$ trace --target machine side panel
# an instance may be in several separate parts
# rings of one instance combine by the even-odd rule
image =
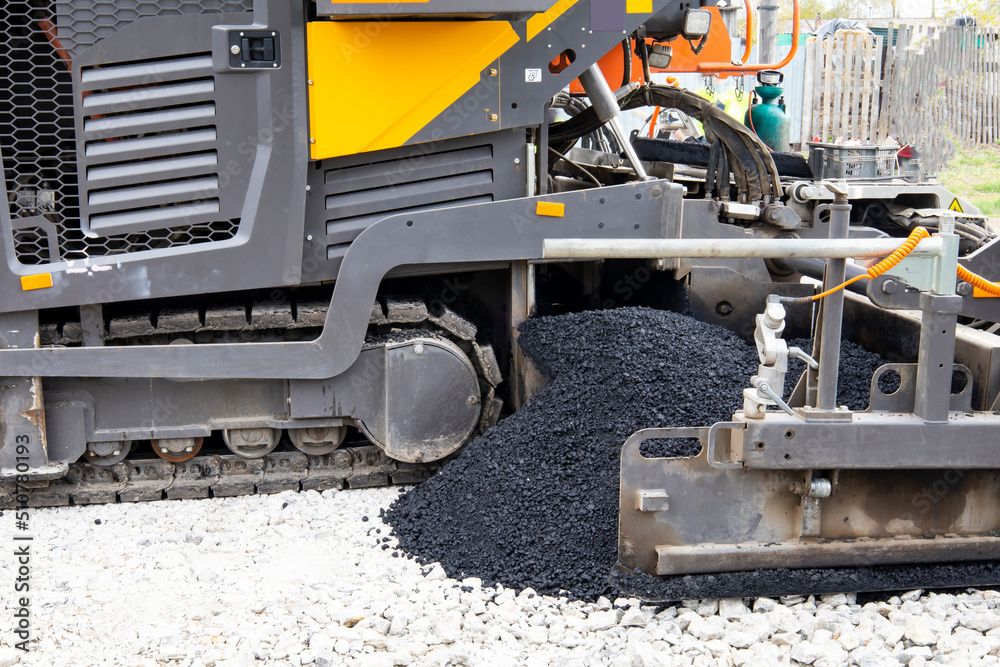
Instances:
[[[486,134],[321,161],[310,174],[303,267],[303,282],[336,279],[345,253],[357,237],[372,224],[392,215],[496,201],[525,196],[527,184],[527,160],[524,133],[515,130]]]
[[[74,182],[51,195],[62,199],[48,208],[0,210],[7,270],[0,272],[1,312],[299,284],[308,156],[307,145],[303,8],[296,3],[259,2],[256,17],[268,25],[249,24],[254,14],[186,14],[136,18],[72,60],[72,74],[79,175],[63,173]],[[243,70],[229,68],[227,33],[250,26],[279,33],[284,57],[279,68]],[[21,277],[50,274],[50,288],[22,291]],[[6,165],[19,158],[17,144],[0,146]],[[44,179],[36,189],[35,201],[46,198]]]

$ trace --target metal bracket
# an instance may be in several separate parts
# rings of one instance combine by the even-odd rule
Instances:
[[[882,366],[874,373],[871,384],[869,412],[909,413],[913,411],[916,393],[917,364],[890,363]],[[971,370],[962,364],[954,364],[953,372],[963,374],[965,378],[965,385],[960,391],[951,395],[950,412],[972,412],[973,384],[973,376]],[[899,387],[893,392],[883,392],[880,386],[880,380],[892,371],[899,375]]]

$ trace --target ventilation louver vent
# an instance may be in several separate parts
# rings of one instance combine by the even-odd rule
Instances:
[[[332,259],[342,256],[357,236],[371,225],[387,216],[461,205],[494,201],[493,146],[488,144],[460,149],[412,156],[403,159],[326,170],[324,174],[327,258]]]
[[[198,109],[179,110],[177,101],[165,99],[156,104],[126,99],[116,112],[100,92],[141,95],[144,88],[156,88],[172,79],[183,84],[194,59],[204,62],[204,56],[185,56],[148,63],[114,64],[90,69],[91,82],[84,103],[93,95],[104,107],[85,110],[89,124],[83,126],[94,139],[95,159],[78,161],[77,127],[74,110],[74,91],[69,59],[142,17],[251,11],[251,0],[174,0],[169,3],[135,0],[81,3],[70,0],[0,3],[0,150],[14,232],[14,249],[20,263],[33,265],[226,240],[235,236],[240,222],[224,215],[197,216],[208,208],[192,208],[193,216],[169,220],[150,210],[153,205],[167,209],[193,187],[201,188],[195,202],[211,199],[210,181],[181,185],[181,181],[214,176],[206,168],[209,158],[218,161],[211,147],[168,156],[184,158],[184,163],[159,163],[148,157],[132,162],[113,159],[125,138],[145,138],[152,127],[159,124],[159,136],[167,136],[170,127],[180,134],[215,122],[201,120],[215,102],[210,98]],[[93,172],[101,179],[90,185],[82,202],[85,214],[90,210],[90,194],[96,195],[92,212],[99,216],[146,208],[145,231],[115,232],[123,221],[110,217],[99,218],[104,230],[81,223],[80,177],[88,166],[110,169]],[[101,79],[131,66],[155,67],[157,62],[163,70],[154,80],[128,83]],[[142,192],[125,187],[130,181],[132,187],[158,183],[169,188]],[[194,74],[211,80],[211,68]],[[127,176],[113,168],[116,164],[131,171]],[[171,110],[169,117],[156,115],[158,109]],[[145,155],[155,154],[155,146],[147,146]],[[142,108],[154,116],[142,117]],[[111,90],[121,84],[126,90]]]
[[[84,87],[83,110],[81,199],[85,232],[99,236],[150,231],[183,220],[186,226],[209,222],[220,214],[215,89],[211,53],[179,58],[84,69],[80,78]]]

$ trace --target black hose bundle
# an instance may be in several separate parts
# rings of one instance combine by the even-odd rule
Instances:
[[[627,90],[619,102],[623,110],[652,106],[677,109],[703,124],[705,135],[712,147],[706,183],[707,192],[728,199],[729,175],[733,175],[740,200],[748,202],[760,201],[766,197],[776,199],[782,195],[778,171],[767,147],[754,133],[711,102],[689,91],[671,86],[652,85]],[[598,130],[602,124],[591,107],[568,121],[550,127],[550,143],[561,153],[565,153],[581,137]]]
[[[587,133],[577,138],[581,140],[581,147],[592,150],[618,154],[622,149],[613,133],[606,127],[598,127],[592,132]],[[586,112],[590,107],[584,101],[565,92],[561,92],[552,99],[551,108],[564,110],[571,118]]]

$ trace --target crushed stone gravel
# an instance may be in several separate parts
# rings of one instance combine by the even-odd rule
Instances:
[[[440,562],[452,577],[472,576],[517,589],[531,588],[545,594],[566,594],[590,601],[611,593],[607,577],[616,560],[620,450],[626,438],[640,428],[707,425],[728,419],[742,404],[742,391],[759,364],[755,347],[729,331],[674,312],[642,308],[621,308],[530,319],[521,326],[520,345],[551,382],[523,408],[475,441],[433,477],[400,498],[385,515],[402,547],[425,563]],[[857,410],[867,408],[870,378],[883,361],[879,357],[845,341],[838,402]],[[691,455],[690,442],[662,441],[659,455]],[[786,378],[786,396],[801,371],[802,364]],[[808,341],[790,341],[808,350]]]
[[[34,555],[31,574],[32,636],[27,654],[15,649],[12,622],[17,603],[14,594],[0,593],[0,616],[8,628],[0,634],[0,667],[458,667],[488,664],[492,667],[655,667],[857,666],[989,666],[1000,664],[1000,593],[988,590],[929,594],[916,590],[861,605],[853,594],[779,598],[699,600],[659,608],[630,598],[602,598],[589,602],[484,584],[480,579],[451,580],[439,564],[425,566],[399,555],[399,546],[377,514],[399,496],[398,488],[335,491],[37,510],[31,513]],[[13,551],[16,518],[7,511],[0,518],[0,580],[11,586],[18,567]]]

